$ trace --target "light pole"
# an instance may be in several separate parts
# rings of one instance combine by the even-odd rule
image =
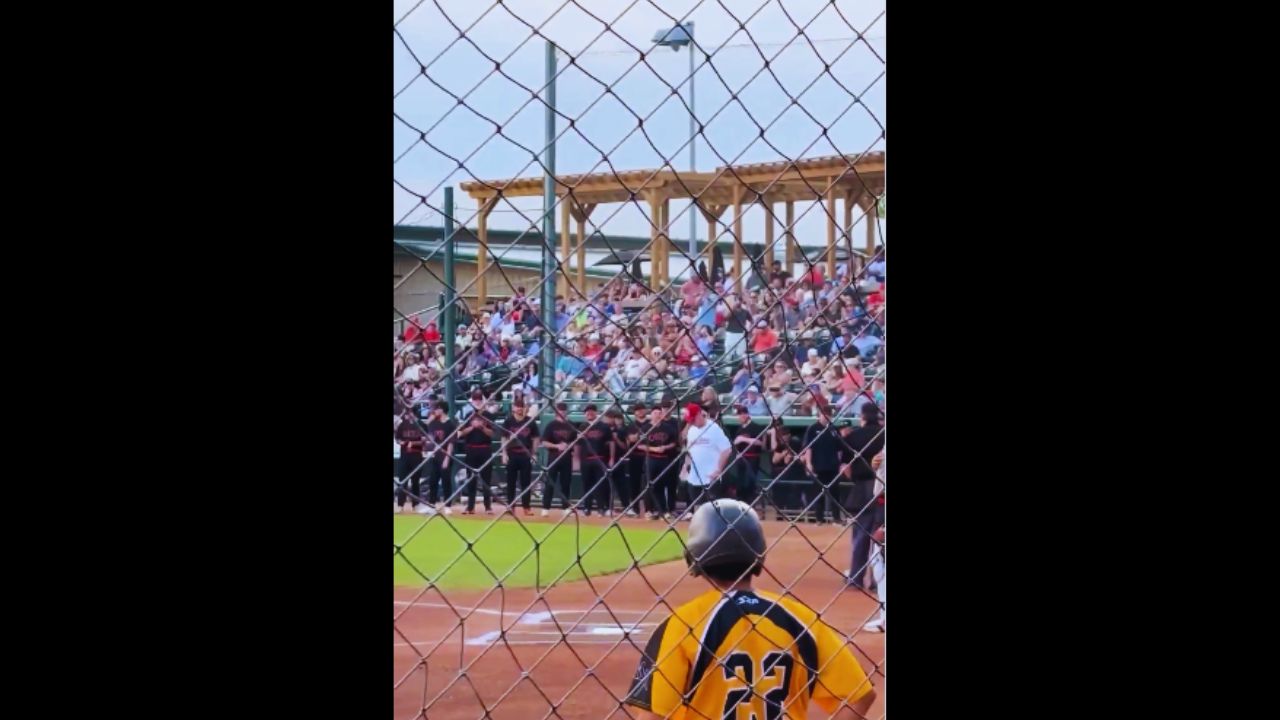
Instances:
[[[696,172],[696,147],[697,129],[695,95],[695,66],[696,46],[694,42],[694,21],[688,21],[670,28],[657,31],[652,40],[656,46],[670,47],[674,52],[687,45],[689,52],[689,104],[690,108],[689,129],[689,172]],[[694,209],[695,203],[691,196],[689,211],[689,229],[688,252],[690,260],[690,277],[696,272],[696,261],[698,257],[697,244],[697,214]]]

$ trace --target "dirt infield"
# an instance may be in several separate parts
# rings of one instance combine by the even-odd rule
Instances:
[[[683,562],[676,561],[560,585],[541,595],[531,588],[464,591],[411,588],[396,588],[394,650],[395,718],[535,720],[549,716],[582,720],[627,716],[617,703],[626,693],[643,646],[653,628],[675,607],[707,589],[706,581],[689,576]],[[793,595],[821,613],[826,622],[852,638],[855,652],[880,694],[867,717],[881,718],[885,702],[884,635],[860,632],[861,625],[877,611],[877,600],[865,591],[846,589],[842,575],[849,563],[849,531],[835,527],[793,526],[770,520],[764,524],[771,549],[756,587],[776,592],[789,585]]]

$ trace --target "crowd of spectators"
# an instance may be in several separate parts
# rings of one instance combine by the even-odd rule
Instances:
[[[886,408],[885,343],[885,261],[877,258],[848,281],[843,273],[829,279],[818,264],[795,276],[778,272],[751,288],[738,289],[720,277],[709,283],[698,275],[660,296],[626,272],[592,289],[590,298],[558,296],[546,323],[537,295],[519,286],[513,296],[458,315],[453,364],[450,368],[438,318],[409,317],[395,343],[396,428],[399,478],[407,478],[406,457],[428,465],[439,462],[431,446],[464,452],[460,434],[471,427],[493,431],[468,440],[487,445],[507,465],[514,436],[501,426],[517,405],[526,425],[537,426],[539,414],[570,424],[570,416],[589,409],[587,423],[575,425],[571,443],[587,450],[552,449],[543,466],[534,461],[533,480],[543,479],[544,514],[561,480],[548,481],[565,466],[595,475],[595,462],[606,463],[596,484],[608,486],[608,498],[583,484],[584,495],[573,508],[563,487],[565,511],[599,504],[603,511],[669,517],[676,511],[674,496],[666,497],[668,476],[655,477],[646,465],[618,483],[619,468],[636,467],[623,457],[628,451],[654,459],[649,436],[658,424],[640,419],[637,408],[656,411],[678,425],[670,466],[691,454],[684,449],[689,403],[733,435],[732,453],[722,472],[729,479],[714,487],[682,479],[687,510],[698,501],[697,494],[727,494],[758,500],[760,468],[767,464],[782,483],[767,499],[780,509],[808,507],[811,520],[839,519],[844,502],[831,485],[874,477],[867,462],[883,443],[882,417]],[[439,410],[449,378],[458,389],[460,407],[448,418]],[[553,378],[539,378],[539,354],[547,342],[554,348]],[[606,424],[613,429],[605,446],[586,433]],[[508,506],[516,505],[513,493],[531,492],[508,482]],[[522,449],[536,458],[538,431]],[[410,494],[402,482],[396,504],[398,511]],[[867,443],[856,449],[847,441],[852,432]],[[413,506],[419,506],[417,475],[413,475]],[[487,473],[483,481],[486,508],[490,507]],[[435,512],[435,503],[422,503],[419,512]],[[419,437],[405,426],[418,426],[426,435]],[[542,381],[549,380],[553,392],[545,394]],[[543,449],[565,445],[550,439]],[[452,490],[429,498],[450,498]],[[832,421],[849,427],[835,431]]]

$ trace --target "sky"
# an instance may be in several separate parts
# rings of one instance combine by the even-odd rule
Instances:
[[[655,32],[683,20],[693,20],[697,42],[696,111],[705,128],[697,146],[697,170],[705,172],[722,165],[884,150],[887,22],[883,0],[759,0],[507,0],[500,4],[488,0],[395,0],[394,15],[401,38],[393,36],[395,71],[394,131],[395,181],[442,207],[444,186],[472,180],[542,175],[532,152],[542,151],[545,105],[530,94],[544,85],[544,42],[512,14],[537,27],[575,59],[572,66],[562,52],[556,89],[558,110],[575,121],[556,143],[558,174],[659,168],[669,160],[673,170],[688,170],[688,110],[670,89],[676,86],[687,103],[689,50],[656,49],[649,57],[650,71],[623,39],[648,50]],[[596,210],[588,231],[644,236],[650,227],[639,207],[619,203]],[[504,201],[489,218],[490,228],[523,229],[541,221],[540,197]],[[442,216],[393,184],[395,223],[441,225]],[[797,203],[797,238],[804,246],[825,244],[825,214],[820,207]],[[755,207],[744,214],[744,241],[763,241],[763,208]],[[688,237],[688,202],[672,201],[672,237]],[[457,216],[474,227],[475,202],[456,189]],[[855,228],[855,246],[862,246],[861,226]],[[698,219],[698,235],[705,240],[706,224]],[[582,7],[611,25],[609,32]],[[506,139],[496,134],[494,121],[501,123]],[[495,72],[495,59],[510,79]],[[421,76],[419,61],[428,65],[427,76]],[[556,132],[566,131],[567,122],[561,118]],[[466,97],[463,107],[448,93]],[[633,112],[644,118],[642,134]],[[419,129],[434,148],[420,140]],[[729,102],[735,92],[741,104]]]

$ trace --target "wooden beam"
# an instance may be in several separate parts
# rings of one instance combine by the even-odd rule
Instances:
[[[774,271],[774,225],[775,221],[772,204],[767,202],[762,201],[761,204],[764,209],[765,220],[764,247],[764,265],[767,274],[771,276]]]
[[[833,183],[828,189],[826,195],[827,213],[827,247],[826,278],[835,278],[836,270],[836,188]]]
[[[735,292],[741,292],[743,284],[741,268],[743,252],[742,239],[742,219],[743,209],[742,205],[743,185],[734,185],[733,198],[734,215],[733,222],[733,251],[734,285]]]
[[[795,214],[795,203],[792,199],[785,202],[785,255],[784,259],[785,271],[790,275],[794,276],[794,262],[795,240],[794,234]]]

